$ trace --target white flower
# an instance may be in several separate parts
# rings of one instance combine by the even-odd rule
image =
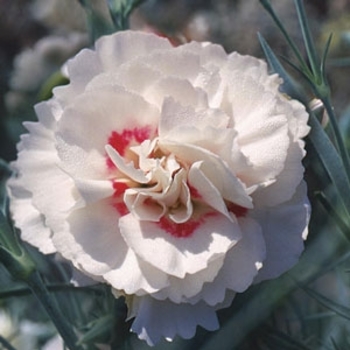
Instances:
[[[302,138],[308,133],[307,114],[301,104],[286,97],[278,91],[281,81],[276,75],[268,76],[266,63],[254,58],[233,53],[228,56],[220,45],[194,42],[173,48],[168,40],[154,35],[127,31],[99,39],[94,50],[84,50],[68,63],[70,85],[55,89],[53,99],[35,106],[39,121],[25,124],[30,133],[22,137],[17,161],[12,165],[19,175],[9,181],[12,214],[16,224],[22,231],[22,238],[46,253],[58,252],[73,263],[76,268],[96,280],[110,284],[116,296],[125,295],[129,308],[129,318],[136,317],[131,329],[150,344],[155,344],[163,337],[170,340],[179,335],[184,338],[192,338],[198,325],[210,330],[219,328],[215,310],[229,305],[235,293],[244,291],[254,282],[277,277],[296,263],[303,249],[303,241],[306,237],[309,211],[301,161],[305,153]]]
[[[38,348],[38,337],[46,336],[52,332],[51,326],[44,323],[35,323],[31,321],[27,320],[22,320],[20,321],[12,318],[9,314],[4,311],[0,309],[0,336],[6,340],[18,350],[30,350]],[[0,349],[5,349],[5,347],[1,346]]]
[[[5,101],[7,109],[12,112],[23,112],[22,106],[29,104],[32,96],[37,94],[39,89],[48,79],[54,73],[59,71],[68,58],[75,54],[88,44],[88,38],[86,34],[72,32],[65,36],[51,35],[45,37],[41,39],[35,44],[33,48],[27,48],[14,58],[14,69],[9,83],[11,90],[5,96]]]

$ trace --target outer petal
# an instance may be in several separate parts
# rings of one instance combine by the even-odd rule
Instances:
[[[148,55],[154,51],[161,51],[173,48],[168,40],[152,34],[143,32],[128,31],[124,31],[112,35],[103,37],[98,40],[95,45],[97,54],[105,71],[112,71],[114,70],[123,64],[143,55]]]
[[[106,163],[105,145],[111,142],[123,156],[130,145],[143,141],[142,137],[153,138],[158,122],[158,111],[139,96],[126,91],[119,87],[115,87],[86,92],[75,100],[71,107],[66,108],[59,123],[59,129],[56,135],[57,141],[58,154],[65,168],[72,176],[93,179],[106,178],[108,171]],[[109,141],[114,132],[116,141]],[[74,119],[74,128],[71,126]]]
[[[130,295],[134,294],[139,295],[154,293],[168,286],[168,276],[164,273],[154,267],[146,262],[141,260],[135,255],[133,251],[129,249],[124,259],[119,266],[114,266],[112,270],[103,275],[104,279],[116,289],[121,290]]]
[[[263,266],[255,280],[256,283],[267,279],[276,278],[296,264],[299,259],[300,255],[304,248],[303,241],[306,237],[308,232],[308,225],[310,213],[310,205],[307,197],[305,181],[302,181],[292,199],[285,203],[269,209],[254,209],[249,214],[256,219],[261,225],[266,244],[266,259]]]
[[[54,136],[53,132],[56,127],[55,112],[57,112],[56,106],[54,102],[47,102],[37,105],[36,109],[41,121],[36,123],[26,123],[25,125],[31,133],[22,136],[19,146],[19,151],[18,159],[15,165],[16,170],[21,174],[18,186],[25,188],[32,196],[32,200],[33,210],[37,210],[43,215],[43,219],[46,225],[52,229],[56,229],[62,226],[66,216],[66,212],[75,205],[77,198],[73,192],[74,184],[70,177],[58,167],[59,160],[56,153],[54,142]],[[13,185],[17,180],[12,180]],[[21,228],[25,230],[26,226]]]
[[[51,230],[45,225],[43,215],[33,206],[32,199],[32,194],[25,189],[20,179],[16,178],[11,178],[8,182],[7,186],[8,186],[10,201],[10,209],[17,228],[21,228],[21,238],[39,249],[42,253],[47,254],[53,253],[57,250],[53,245],[51,238]]]
[[[64,258],[71,260],[74,265],[79,269],[80,267],[90,274],[99,276],[108,272],[116,266],[120,266],[125,258],[128,250],[124,242],[119,233],[118,226],[119,212],[114,209],[111,202],[104,200],[80,209],[75,210],[67,217],[67,226],[62,230],[54,233],[53,240],[55,245]]]
[[[194,274],[188,274],[183,278],[179,278],[172,276],[169,277],[169,286],[152,295],[152,297],[159,300],[163,300],[168,299],[174,303],[189,302],[193,305],[203,299],[202,294],[203,284],[208,285],[212,283],[205,283],[208,282],[212,282],[220,270],[224,262],[224,257],[218,258],[213,261],[209,263],[207,268],[198,272]],[[196,302],[193,301],[197,295]]]
[[[291,141],[290,145],[288,149],[283,170],[281,172],[276,178],[276,182],[265,188],[260,188],[252,195],[255,205],[259,207],[270,206],[274,206],[284,202],[290,200],[293,196],[297,187],[303,179],[304,171],[302,160],[305,155],[304,142],[301,138],[306,136],[310,129],[307,124],[308,116],[303,105],[296,101],[287,101],[282,95],[280,99],[284,102],[282,106],[288,116],[289,137]]]
[[[154,266],[170,275],[182,278],[187,274],[192,274],[207,268],[209,262],[225,254],[230,247],[238,242],[241,237],[241,233],[237,224],[230,221],[225,217],[214,212],[200,215],[199,214],[198,219],[194,218],[184,224],[177,224],[174,230],[192,230],[189,237],[179,237],[173,236],[174,232],[167,232],[167,226],[163,226],[162,221],[156,223],[139,221],[131,214],[122,217],[119,221],[120,231],[128,246],[141,258]]]
[[[91,79],[95,76],[101,73],[103,69],[99,58],[95,52],[89,49],[83,49],[72,59],[68,61],[67,66],[68,71],[68,75],[70,79],[70,84],[62,87],[58,87],[54,89],[54,94],[62,104],[67,105],[72,101],[80,94],[84,91],[86,86]],[[90,69],[86,69],[87,66]]]
[[[252,283],[262,265],[266,255],[266,249],[264,239],[261,228],[257,222],[250,218],[238,218],[239,224],[242,231],[242,239],[228,251],[225,257],[224,263],[217,276],[212,283],[205,283],[201,292],[190,300],[191,303],[196,303],[200,300],[204,301],[209,305],[213,306],[223,302],[228,291],[241,292],[245,291]]]
[[[186,304],[177,304],[167,301],[158,301],[148,296],[145,296],[133,301],[133,307],[129,312],[137,315],[130,329],[137,334],[139,338],[147,341],[148,345],[153,346],[163,337],[169,340],[173,340],[176,335],[186,339],[193,337],[196,331],[196,327],[199,326],[211,331],[218,329],[219,325],[217,317],[214,309],[209,307],[203,303],[198,303],[194,305]]]

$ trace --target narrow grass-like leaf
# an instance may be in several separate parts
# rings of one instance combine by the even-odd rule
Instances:
[[[98,342],[107,341],[111,334],[112,328],[111,326],[113,322],[113,316],[109,314],[96,320],[92,322],[88,326],[89,330],[86,332],[84,334],[80,339],[78,343],[80,345]]]
[[[329,36],[324,49],[322,57],[321,62],[320,68],[322,77],[325,82],[326,79],[325,68],[327,56],[329,51],[330,46],[332,39],[332,32]]]
[[[93,294],[96,296],[102,295],[105,293],[92,286],[86,287],[77,287],[70,284],[50,284],[45,286],[50,293],[62,292],[79,293],[86,293]],[[0,288],[0,299],[3,299],[12,297],[16,297],[27,296],[31,294],[31,290],[24,286],[17,286],[19,287],[7,288]]]
[[[273,345],[272,349],[294,350],[314,350],[287,334],[279,331],[275,329],[269,329],[268,333],[267,334],[268,339],[270,339],[270,344]]]
[[[305,72],[309,70],[309,69],[304,60],[300,51],[290,36],[275,12],[273,9],[269,0],[260,0],[260,2],[265,9],[270,15],[277,26],[283,35],[296,57],[301,67]]]
[[[305,99],[305,94],[301,94],[301,88],[295,81],[287,72],[262,35],[258,32],[258,37],[262,48],[266,57],[268,63],[273,71],[279,75],[283,80],[283,89],[286,93],[292,97],[302,101],[305,103],[307,102]]]
[[[319,65],[319,61],[312,36],[309,27],[308,22],[303,3],[303,0],[294,0],[301,28],[305,46],[310,64],[313,74],[316,79],[321,79]]]
[[[346,211],[350,216],[350,183],[346,172],[344,168],[342,160],[325,132],[316,117],[311,112],[309,122],[311,129],[308,138],[316,151],[319,158],[323,165],[323,166],[331,180],[337,193],[338,197],[342,202]]]
[[[330,93],[325,91],[325,96],[321,96],[322,94],[322,90],[319,96],[323,103],[326,111],[329,117],[330,124],[335,137],[335,143],[339,151],[344,168],[349,182],[350,180],[350,163],[349,154],[347,150],[338,125],[338,120],[334,112],[334,110],[330,100]],[[328,89],[328,86],[325,87]]]
[[[344,306],[337,303],[321,294],[314,290],[305,286],[300,285],[300,288],[307,293],[310,297],[314,299],[320,304],[326,308],[332,311],[336,314],[348,320],[350,320],[350,308]]]
[[[350,240],[350,229],[349,225],[345,222],[344,221],[340,214],[339,216],[338,210],[334,208],[323,192],[320,192],[316,193],[316,198],[319,200],[326,210],[330,215],[330,217],[334,220],[338,227],[346,237]]]

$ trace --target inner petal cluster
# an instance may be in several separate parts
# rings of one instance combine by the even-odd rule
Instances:
[[[105,147],[107,157],[106,164],[109,170],[113,174],[112,179],[114,191],[114,207],[121,216],[131,212],[138,220],[158,223],[159,227],[166,232],[176,237],[190,237],[206,218],[215,212],[220,212],[233,222],[236,217],[246,216],[247,208],[231,201],[225,200],[217,187],[208,178],[203,170],[202,161],[198,161],[191,164],[187,161],[179,159],[174,152],[168,151],[163,147],[159,146],[160,140],[157,136],[150,140],[150,127],[126,129],[120,133],[112,132]],[[208,188],[204,189],[200,184],[205,179]],[[199,186],[195,186],[197,178]]]

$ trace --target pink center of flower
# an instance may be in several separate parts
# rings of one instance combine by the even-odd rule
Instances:
[[[125,129],[121,132],[113,131],[110,135],[107,143],[113,147],[121,156],[125,156],[126,152],[130,146],[137,144],[141,144],[145,140],[150,138],[151,134],[151,127],[147,126],[142,127],[136,127],[132,129]],[[113,169],[116,167],[109,157],[107,157],[106,162],[108,168]]]
[[[175,237],[179,238],[183,238],[191,236],[196,229],[201,225],[201,220],[190,220],[184,223],[176,223],[172,221],[166,217],[162,217],[159,222],[159,224],[160,228]]]
[[[129,211],[123,200],[122,196],[124,193],[129,187],[125,182],[121,182],[121,181],[117,180],[113,181],[113,188],[115,191],[113,195],[113,199],[117,202],[113,202],[113,206],[121,216],[125,215],[129,213]]]
[[[187,177],[190,165],[184,164],[172,152],[168,153],[158,146],[158,139],[151,140],[154,135],[150,126],[130,128],[119,132],[113,131],[108,138],[109,147],[105,148],[109,156],[106,160],[107,168],[113,171],[109,174],[115,176],[111,180],[114,192],[111,204],[121,216],[131,213],[136,215],[140,220],[153,221],[165,232],[174,237],[181,238],[190,237],[204,224],[208,216],[219,215],[211,206],[211,204],[194,185],[189,184]],[[226,201],[227,210],[239,218],[247,214],[248,209],[233,203]],[[120,161],[120,157],[124,157],[124,162]],[[113,153],[112,146],[118,154]],[[203,212],[200,216],[198,211]]]
[[[171,235],[178,238],[185,238],[189,237],[205,222],[206,218],[211,217],[218,214],[214,212],[210,212],[203,215],[198,219],[193,219],[193,218],[186,222],[182,223],[176,223],[166,217],[162,217],[158,223],[159,227]]]

